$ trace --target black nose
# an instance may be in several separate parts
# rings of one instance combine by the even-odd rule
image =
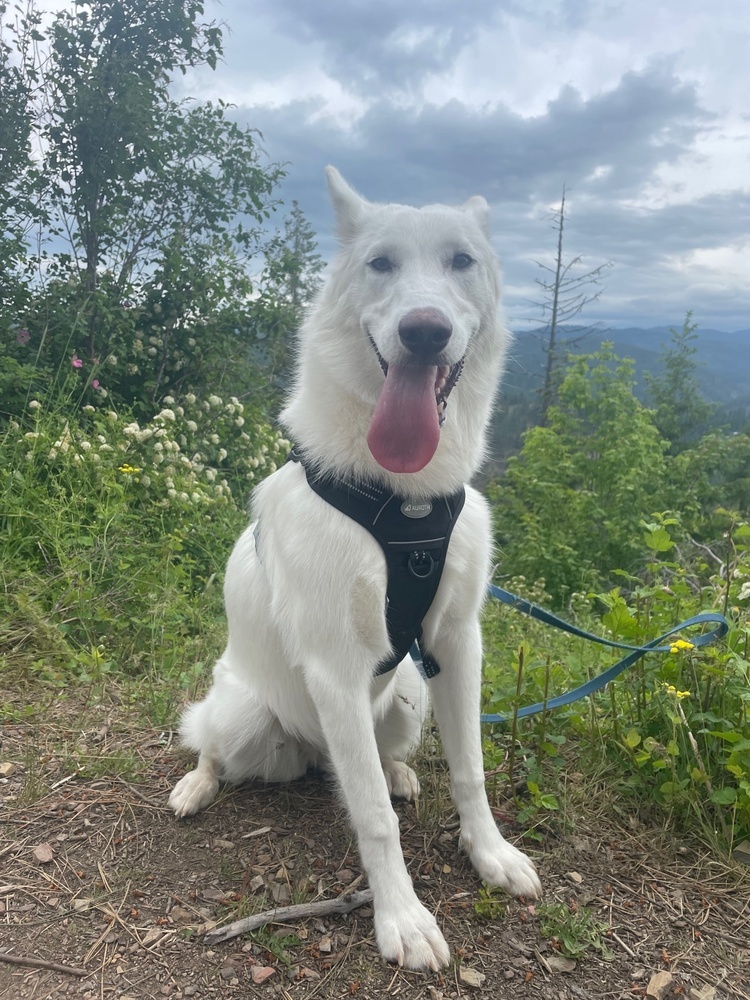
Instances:
[[[452,325],[446,316],[438,310],[433,308],[413,309],[401,319],[398,329],[400,339],[406,348],[414,354],[420,357],[427,357],[438,354],[445,348],[452,334]]]

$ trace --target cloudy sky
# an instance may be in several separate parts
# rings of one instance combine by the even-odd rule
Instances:
[[[315,229],[324,255],[331,253],[331,218],[323,181],[323,166],[333,162],[368,199],[411,203],[458,202],[479,192],[491,203],[496,246],[505,274],[507,311],[513,328],[522,329],[539,316],[538,261],[551,263],[555,239],[549,220],[564,183],[569,191],[565,257],[582,255],[585,270],[610,261],[601,298],[585,315],[610,326],[678,324],[688,308],[703,328],[750,329],[750,5],[744,0],[386,0],[206,0],[206,14],[227,24],[225,59],[214,74],[204,69],[185,80],[187,91],[202,98],[221,98],[236,104],[238,118],[261,130],[269,158],[289,163],[283,198],[298,200]]]

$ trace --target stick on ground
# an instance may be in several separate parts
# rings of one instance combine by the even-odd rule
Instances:
[[[345,914],[373,900],[373,894],[370,889],[343,895],[334,899],[318,901],[313,903],[284,906],[247,917],[224,926],[207,932],[204,939],[207,943],[216,944],[256,929],[268,923],[299,921],[314,917],[333,914]]]
[[[84,977],[90,974],[87,970],[75,968],[62,964],[51,962],[34,957],[17,955],[0,952],[0,962],[33,967],[70,974],[75,976]]]

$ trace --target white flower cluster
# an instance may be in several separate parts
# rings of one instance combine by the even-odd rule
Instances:
[[[27,461],[38,455],[48,460],[69,462],[89,468],[97,479],[112,477],[137,489],[142,500],[166,506],[186,506],[229,503],[241,510],[251,489],[265,476],[274,471],[290,445],[265,421],[254,417],[246,427],[245,406],[234,396],[228,402],[213,394],[204,401],[189,393],[179,403],[173,396],[165,396],[161,410],[148,422],[122,418],[113,410],[105,411],[89,405],[82,408],[81,421],[65,420],[61,427],[56,414],[47,414],[40,403],[33,399],[28,406],[35,430],[19,429],[18,438],[25,445]]]

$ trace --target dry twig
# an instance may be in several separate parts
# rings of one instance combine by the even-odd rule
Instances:
[[[370,889],[353,893],[346,893],[334,899],[305,904],[292,905],[273,909],[241,919],[225,926],[208,931],[205,936],[205,942],[215,944],[236,937],[243,933],[255,930],[268,923],[299,921],[331,914],[345,914],[373,900],[373,894]]]
[[[28,966],[53,971],[65,973],[81,977],[89,975],[88,971],[84,969],[80,969],[61,964],[48,961],[34,957],[8,954],[4,952],[0,952],[0,962],[18,965]]]

